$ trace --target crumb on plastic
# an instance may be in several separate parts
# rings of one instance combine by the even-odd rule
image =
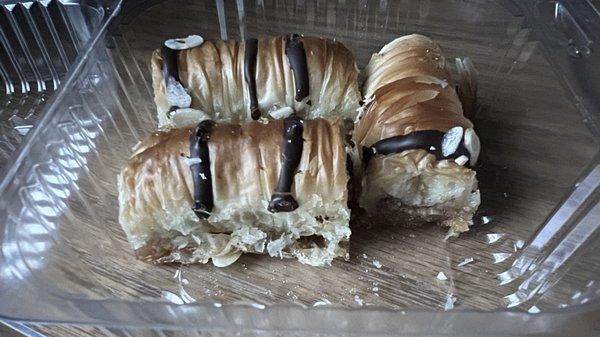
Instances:
[[[467,258],[466,258],[461,262],[456,266],[460,267],[464,266],[474,261],[475,260],[471,257]]]

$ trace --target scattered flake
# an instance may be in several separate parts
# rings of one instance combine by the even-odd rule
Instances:
[[[291,139],[286,142],[290,143],[292,142],[292,141]]]
[[[177,269],[173,277],[174,278],[176,279],[180,277],[181,271],[181,269]]]
[[[492,244],[490,243],[494,243],[501,239],[504,235],[505,234],[491,233],[486,235],[487,239],[487,243]]]
[[[382,266],[381,262],[377,260],[373,260],[373,262],[372,262],[374,266],[378,269],[380,269]]]
[[[362,299],[357,295],[355,295],[354,298],[355,302],[360,306],[364,306],[362,305],[364,304]]]
[[[500,263],[508,259],[512,254],[510,253],[493,253],[492,256],[494,260],[494,264]]]
[[[523,248],[525,243],[523,240],[517,240],[514,244],[514,251],[516,252],[518,250]]]
[[[558,307],[561,308],[566,308],[568,305],[564,303],[560,303]]]
[[[436,147],[435,146],[431,146],[429,150],[431,151],[435,151],[436,149]]]
[[[372,290],[374,292],[378,292],[379,290],[379,288],[377,287],[373,287]]]
[[[487,224],[491,222],[492,220],[492,218],[488,216],[482,216],[481,218],[482,224],[486,225]]]
[[[444,311],[447,311],[453,309],[456,302],[457,298],[453,296],[453,294],[449,293],[446,299],[446,301],[444,307]]]
[[[363,253],[362,256],[365,260],[366,259],[368,258],[367,254]]]
[[[183,50],[195,47],[203,44],[204,40],[201,36],[197,35],[190,35],[185,38],[179,38],[169,39],[165,41],[164,45],[169,48],[175,50]]]
[[[183,285],[187,285],[189,284],[189,280],[188,280],[184,278],[181,280],[181,282]]]
[[[508,197],[508,193],[504,192],[503,194],[504,198],[507,198]]]
[[[262,304],[256,303],[251,303],[251,306],[258,309],[263,310],[267,307],[266,306]]]
[[[321,300],[316,302],[311,306],[315,307],[327,305],[331,305],[331,302],[327,299],[321,299]]]
[[[596,281],[592,280],[588,282],[586,286],[587,287],[591,287],[595,282]]]
[[[447,280],[448,279],[444,273],[440,271],[437,275],[437,279],[443,281]]]
[[[161,297],[172,303],[181,305],[185,303],[178,295],[168,291],[162,291],[161,293]]]
[[[468,156],[462,155],[460,156],[454,160],[456,164],[462,166],[468,162],[469,160]]]
[[[576,292],[571,298],[574,300],[580,297],[581,297],[582,293],[580,292]]]
[[[534,305],[528,309],[528,313],[533,314],[537,314],[541,312],[541,310],[536,306]]]
[[[213,303],[213,306],[217,308],[223,307],[222,306],[222,304],[217,302]]]
[[[589,298],[583,298],[580,303],[583,304],[587,303],[589,300]]]
[[[207,179],[204,173],[201,173],[199,174],[200,176],[203,180],[207,180]]]
[[[460,232],[457,232],[454,227],[450,227],[447,232],[447,233],[444,238],[443,241],[447,241],[449,238],[454,237],[458,237]]]
[[[461,267],[466,265],[474,261],[475,260],[471,257],[465,259],[456,266]]]
[[[200,164],[202,162],[201,158],[191,158],[185,157],[184,160],[185,163],[189,166],[197,164]]]

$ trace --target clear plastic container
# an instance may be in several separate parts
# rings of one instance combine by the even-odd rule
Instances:
[[[598,57],[593,45],[600,21],[589,2],[525,1],[235,1],[144,1],[123,9],[120,3],[85,2],[102,16],[91,37],[60,88],[46,104],[45,111],[7,167],[0,181],[0,318],[34,322],[81,324],[127,328],[185,329],[221,332],[247,331],[248,335],[372,334],[381,335],[587,335],[597,331],[600,312],[600,217],[599,104],[594,94],[600,85]],[[439,41],[451,66],[455,58],[470,57],[478,71],[480,107],[474,121],[483,146],[482,161],[478,174],[483,202],[471,232],[444,242],[445,230],[434,226],[407,228],[391,218],[379,225],[354,218],[349,261],[335,261],[331,267],[317,268],[259,255],[244,256],[233,265],[222,269],[207,265],[155,266],[136,260],[117,221],[116,176],[135,143],[156,128],[148,62],[151,52],[166,39],[196,33],[208,39],[241,39],[294,32],[334,38],[345,43],[354,53],[361,69],[384,44],[401,35],[418,32]]]
[[[55,0],[24,2],[2,1],[0,7],[0,170],[4,169],[7,161],[11,158],[22,140],[38,119],[46,101],[58,87],[79,54],[83,53],[83,47],[101,22],[104,15],[100,8],[75,2],[62,2]]]

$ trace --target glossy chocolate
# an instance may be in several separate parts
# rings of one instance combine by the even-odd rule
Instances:
[[[451,158],[457,158],[464,155],[470,158],[470,155],[464,145],[464,141],[461,142],[457,150],[452,154],[446,157],[442,153],[442,141],[445,133],[437,130],[424,130],[410,133],[405,135],[392,137],[378,141],[373,146],[363,149],[363,160],[366,164],[374,155],[379,154],[386,155],[400,153],[407,150],[416,149],[423,149],[436,156],[437,160],[441,160]]]
[[[346,157],[346,171],[350,179],[352,178],[353,174],[353,163],[350,154],[347,154]]]
[[[293,34],[286,38],[286,42],[285,51],[293,73],[296,91],[295,96],[296,101],[300,101],[309,96],[309,79],[306,55],[301,35]]]
[[[245,41],[244,70],[244,75],[245,81],[248,86],[250,100],[250,104],[251,118],[254,120],[258,120],[261,115],[258,105],[256,85],[256,68],[258,45],[258,40],[254,38],[250,38]]]
[[[282,163],[279,175],[278,183],[269,203],[268,210],[273,213],[280,212],[289,212],[298,208],[298,203],[291,194],[291,188],[297,168],[300,162],[303,150],[303,126],[301,118],[294,114],[284,119],[284,123],[282,153],[281,157]]]
[[[161,49],[161,56],[163,60],[163,69],[162,67],[163,77],[165,82],[165,86],[167,85],[169,77],[172,77],[179,82],[180,82],[178,67],[178,51],[169,48],[163,45]]]
[[[210,161],[208,143],[210,138],[210,134],[215,124],[212,120],[205,120],[200,122],[195,130],[190,137],[190,159],[198,158],[201,162],[190,165],[192,175],[194,190],[193,192],[194,204],[193,210],[199,218],[204,219],[209,217],[214,205],[213,198],[211,173],[210,170]]]

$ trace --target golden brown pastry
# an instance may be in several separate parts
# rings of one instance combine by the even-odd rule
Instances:
[[[264,118],[283,118],[295,112],[301,117],[309,119],[320,117],[337,116],[353,119],[359,106],[360,94],[357,83],[358,70],[353,55],[342,43],[315,37],[305,37],[294,34],[285,36],[260,39],[249,39],[244,42],[232,41],[204,41],[192,48],[177,50],[165,46],[152,54],[152,73],[155,102],[157,106],[159,126],[196,124],[199,119],[209,117],[218,122],[236,123]]]
[[[243,253],[267,253],[272,256],[296,257],[303,263],[320,266],[329,264],[334,257],[346,257],[350,230],[348,225],[350,212],[347,206],[347,188],[348,178],[342,120],[317,119],[304,121],[294,115],[284,119],[261,122],[250,122],[243,125],[217,124],[209,120],[202,121],[198,126],[157,132],[136,146],[133,155],[121,172],[118,179],[120,213],[119,220],[139,259],[155,262],[207,263],[210,258],[216,266],[224,266],[234,262]]]
[[[418,222],[438,222],[450,227],[452,235],[468,230],[472,217],[480,202],[475,171],[471,167],[477,162],[480,146],[472,124],[463,114],[461,103],[453,87],[449,84],[450,76],[445,66],[445,59],[438,44],[421,35],[409,35],[396,39],[387,45],[378,53],[373,55],[367,68],[367,79],[364,89],[366,103],[356,123],[353,137],[355,142],[362,149],[362,160],[365,168],[362,174],[360,205],[368,210],[384,209],[409,215],[409,219]]]

